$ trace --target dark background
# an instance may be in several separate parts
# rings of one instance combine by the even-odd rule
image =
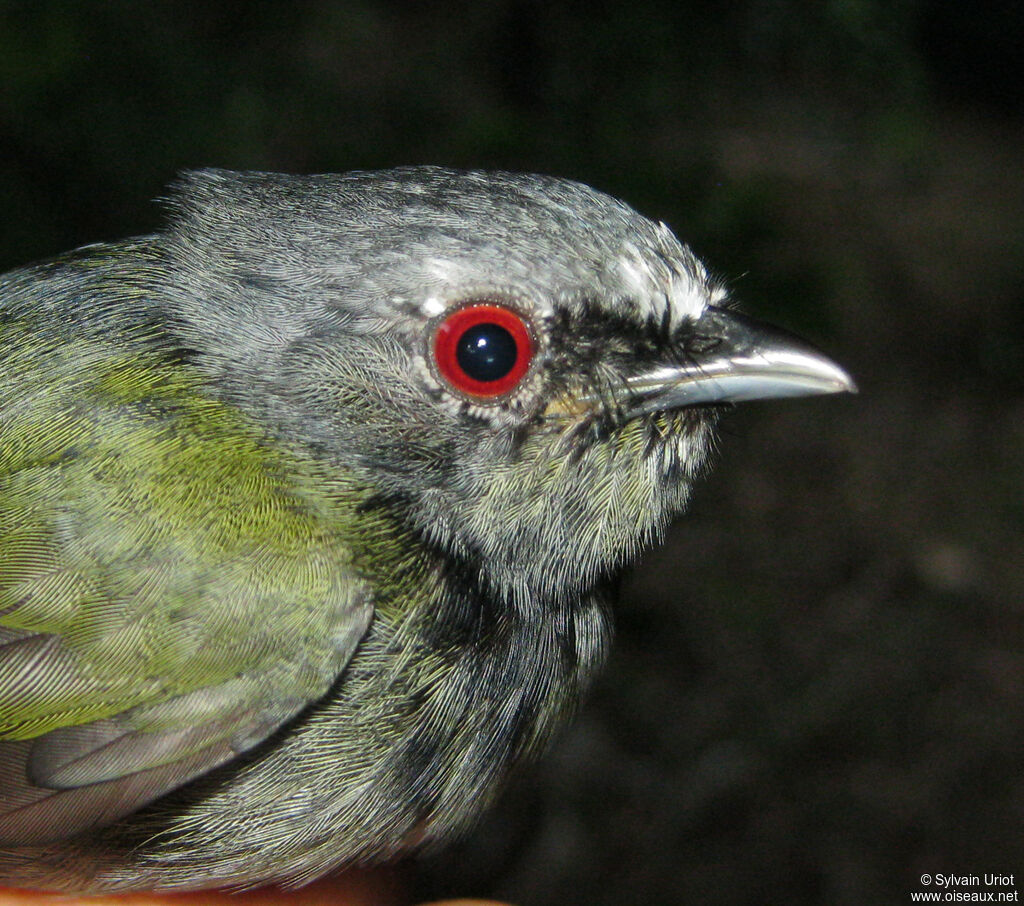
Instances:
[[[208,165],[310,172],[427,163],[545,171],[586,181],[669,223],[730,285],[747,310],[802,332],[831,352],[860,382],[860,396],[746,405],[725,419],[719,463],[662,549],[652,552],[622,582],[616,653],[581,718],[548,760],[516,783],[497,812],[463,848],[409,869],[413,896],[486,894],[538,905],[567,903],[864,904],[909,902],[922,874],[1020,873],[1024,868],[1024,492],[1024,91],[1019,74],[1024,3],[939,0],[742,0],[728,4],[482,0],[472,3],[110,2],[0,2],[0,265],[6,268],[83,243],[149,231],[160,221],[154,199],[179,168]]]

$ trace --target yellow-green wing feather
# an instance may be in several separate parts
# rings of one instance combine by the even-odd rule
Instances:
[[[53,791],[79,791],[75,827],[112,819],[255,744],[332,685],[368,625],[371,609],[345,543],[344,479],[263,436],[239,411],[207,394],[195,371],[141,342],[126,351],[96,337],[59,343],[21,321],[0,325],[0,693],[0,839],[38,837],[54,814],[69,811]],[[146,772],[161,775],[148,784],[139,779]],[[95,790],[110,785],[106,799]]]

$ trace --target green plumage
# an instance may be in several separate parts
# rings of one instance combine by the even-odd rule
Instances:
[[[220,723],[217,734],[200,735],[172,752],[178,759],[227,735],[243,736],[247,725],[272,726],[325,693],[347,659],[358,636],[338,645],[367,596],[351,567],[351,515],[361,496],[350,482],[268,438],[237,410],[204,394],[197,375],[160,352],[152,336],[116,335],[108,339],[42,336],[29,319],[0,326],[0,384],[6,389],[0,404],[0,625],[10,640],[54,639],[26,681],[0,700],[0,738],[19,740],[121,714],[131,730],[165,734],[201,723]],[[152,706],[200,690],[207,692],[180,709]],[[17,659],[0,662],[0,689],[5,671],[25,670]],[[150,762],[135,762],[135,769],[165,762],[170,756],[163,751]]]

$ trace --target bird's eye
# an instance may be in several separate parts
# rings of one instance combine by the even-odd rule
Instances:
[[[433,352],[437,367],[444,379],[457,391],[478,398],[492,398],[507,393],[515,387],[527,372],[534,352],[534,347],[529,328],[521,316],[509,308],[490,304],[476,304],[458,309],[447,316],[437,329],[434,339]]]

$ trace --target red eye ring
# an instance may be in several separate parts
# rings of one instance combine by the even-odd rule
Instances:
[[[464,394],[483,399],[493,398],[507,393],[516,387],[528,370],[534,353],[534,344],[526,321],[516,312],[503,306],[481,303],[460,308],[449,314],[436,329],[433,345],[433,355],[440,374],[454,389]]]

